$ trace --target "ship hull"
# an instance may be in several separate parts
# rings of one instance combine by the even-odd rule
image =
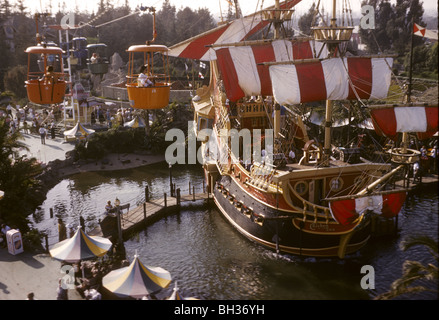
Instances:
[[[232,177],[219,175],[213,191],[214,202],[225,219],[245,237],[268,248],[279,252],[303,256],[324,257],[339,257],[340,247],[345,238],[349,234],[348,243],[344,249],[346,254],[350,254],[358,250],[365,245],[370,237],[370,224],[366,222],[360,227],[347,233],[331,232],[326,225],[307,221],[300,220],[293,214],[287,215],[255,199],[238,185]],[[258,213],[263,214],[264,220],[258,219]],[[250,213],[242,208],[252,208]]]

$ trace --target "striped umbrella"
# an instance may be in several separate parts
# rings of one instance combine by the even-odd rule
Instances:
[[[145,121],[141,118],[137,116],[136,116],[130,121],[125,123],[124,126],[126,127],[137,128],[141,127],[140,128],[146,127]]]
[[[79,227],[77,231],[72,238],[64,240],[54,245],[49,251],[52,257],[55,259],[71,263],[79,262],[83,260],[87,260],[103,256],[109,251],[112,245],[110,240],[106,238],[95,236],[89,236],[80,229]]]
[[[192,297],[186,298],[180,295],[179,289],[176,282],[174,287],[173,292],[170,297],[165,300],[199,300],[199,299]]]
[[[144,266],[136,254],[133,261],[129,266],[112,271],[110,273],[103,277],[103,286],[111,292],[122,298],[129,297],[140,299],[145,296],[167,287],[171,281],[171,276],[169,272],[159,267]]]

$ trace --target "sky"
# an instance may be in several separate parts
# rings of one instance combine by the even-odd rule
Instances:
[[[81,0],[24,0],[25,5],[33,12],[37,11],[42,12],[41,8],[45,8],[51,3],[55,11],[58,7],[58,3],[66,3],[68,9],[74,10],[76,6],[82,10],[90,12],[96,11],[100,0],[87,1]],[[207,8],[215,18],[219,18],[220,6],[223,12],[226,12],[228,5],[227,0],[170,0],[171,5],[175,6],[177,10],[183,7],[189,7],[195,10],[201,8]],[[248,15],[260,9],[260,5],[262,1],[264,2],[264,8],[275,4],[274,0],[240,0],[239,2],[243,15]],[[148,6],[152,6],[159,10],[161,9],[164,0],[129,0],[130,7],[134,8],[140,5]],[[309,9],[314,0],[302,0],[296,7],[296,12],[301,15]],[[437,0],[423,0],[425,12],[437,12]],[[362,0],[350,0],[351,7],[354,13],[360,14]],[[327,12],[332,10],[332,0],[320,0]],[[126,0],[113,0],[110,2],[118,6],[122,6]],[[16,3],[16,0],[10,0],[11,3]],[[391,0],[392,4],[396,0]]]

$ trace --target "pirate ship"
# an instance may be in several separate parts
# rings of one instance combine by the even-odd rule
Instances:
[[[405,104],[397,107],[391,105],[367,106],[366,101],[380,102],[387,97],[391,80],[393,56],[353,56],[347,50],[354,27],[338,25],[336,15],[336,1],[334,0],[331,20],[327,24],[322,18],[320,25],[312,27],[313,38],[282,37],[283,23],[291,18],[295,5],[301,0],[293,0],[280,3],[251,15],[220,24],[217,28],[171,47],[169,56],[210,61],[210,84],[199,89],[193,100],[194,114],[194,126],[201,148],[206,182],[220,212],[244,236],[278,252],[317,257],[343,257],[358,250],[367,243],[371,235],[371,218],[376,214],[390,219],[400,213],[408,189],[395,183],[395,179],[402,176],[409,166],[419,158],[419,151],[409,149],[404,138],[400,146],[391,148],[387,153],[389,161],[372,161],[362,157],[360,145],[343,149],[340,157],[336,158],[331,138],[334,102],[354,100],[360,101],[363,107],[371,111],[373,124],[385,135],[414,130],[429,134],[437,132],[437,123],[425,124],[433,113],[437,115],[437,106]],[[304,103],[325,103],[324,139],[323,143],[309,137],[301,117],[293,111]],[[415,114],[424,124],[418,127],[405,128]],[[263,40],[253,40],[255,34],[265,35]],[[292,149],[296,155],[296,160],[287,158]],[[266,31],[270,26],[275,30],[270,33]]]

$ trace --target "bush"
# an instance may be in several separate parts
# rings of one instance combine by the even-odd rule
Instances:
[[[41,251],[43,248],[42,244],[42,240],[44,236],[44,234],[39,232],[37,229],[31,229],[23,235],[23,247],[28,251]]]

